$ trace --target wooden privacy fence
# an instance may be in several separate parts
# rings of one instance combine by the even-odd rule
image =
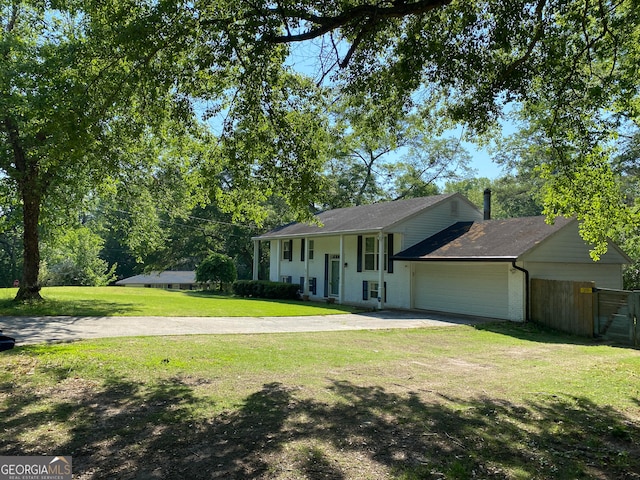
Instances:
[[[640,346],[640,327],[638,324],[638,317],[640,314],[640,291],[633,291],[601,289],[597,289],[595,294],[596,296],[596,305],[594,331],[595,335],[610,341],[636,346]]]
[[[531,279],[531,319],[537,322],[568,333],[591,337],[596,336],[612,342],[636,346],[640,346],[640,291],[611,290],[595,288],[595,282],[584,282]]]
[[[560,281],[554,280],[531,279],[531,319],[537,322],[568,333],[590,337],[594,335],[594,315],[595,309],[594,296],[595,282]]]

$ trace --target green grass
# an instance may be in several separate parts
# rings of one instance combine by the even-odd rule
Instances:
[[[42,292],[45,302],[19,303],[13,301],[17,289],[0,289],[0,316],[49,316],[53,315],[86,316],[198,316],[207,317],[230,316],[301,316],[334,314],[353,310],[348,307],[312,302],[290,301],[273,301],[257,299],[246,299],[206,292],[192,291],[167,291],[159,289],[114,287],[45,287]]]
[[[73,454],[76,478],[234,478],[454,479],[487,478],[529,479],[634,478],[640,470],[640,351],[595,343],[526,325],[490,324],[480,328],[460,327],[401,330],[259,335],[201,336],[107,339],[55,345],[25,346],[0,354],[0,409],[3,421],[0,452],[5,455]]]

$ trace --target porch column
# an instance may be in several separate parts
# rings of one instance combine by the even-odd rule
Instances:
[[[279,239],[270,241],[272,248],[275,242],[275,278],[271,278],[272,281],[280,281],[281,275],[281,267],[282,245],[282,240]],[[273,259],[273,256],[270,257]],[[273,255],[273,253],[270,254]]]
[[[339,303],[342,303],[344,299],[344,287],[345,283],[344,276],[345,272],[344,263],[345,258],[344,247],[344,235],[340,235],[339,251],[340,263],[339,288],[339,300],[338,298]]]
[[[253,280],[259,280],[259,271],[260,241],[256,239],[255,239],[253,243],[254,243],[253,254]]]
[[[379,277],[378,282],[378,308],[383,310],[384,306],[384,299],[385,295],[384,286],[384,265],[385,267],[384,259],[384,238],[385,236],[383,232],[380,232],[378,236],[378,253],[379,257],[378,262]]]
[[[310,295],[309,276],[309,239],[305,237],[304,242],[304,260],[305,258],[304,265],[304,279],[305,277],[303,295]]]

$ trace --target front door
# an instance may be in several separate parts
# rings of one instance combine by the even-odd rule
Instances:
[[[340,259],[339,255],[332,255],[330,259],[329,280],[329,295],[333,297],[339,297],[340,277]]]

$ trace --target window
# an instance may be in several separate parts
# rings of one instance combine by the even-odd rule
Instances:
[[[282,259],[285,260],[291,260],[291,253],[292,255],[291,248],[291,241],[285,239],[282,243]]]
[[[281,276],[281,282],[284,283],[292,283],[292,277],[290,276]]]
[[[365,270],[377,270],[376,266],[377,248],[377,242],[375,237],[365,237],[364,263]]]
[[[377,271],[379,268],[379,251],[378,244],[379,246],[378,238],[374,236],[364,237],[364,271]],[[384,238],[384,252],[383,267],[386,271],[388,262],[387,253],[387,237]]]
[[[308,243],[308,256],[309,260],[313,260],[314,258],[314,240],[309,240]]]
[[[377,282],[370,281],[368,282],[369,288],[369,298],[374,299],[378,299],[379,295],[379,283]]]

